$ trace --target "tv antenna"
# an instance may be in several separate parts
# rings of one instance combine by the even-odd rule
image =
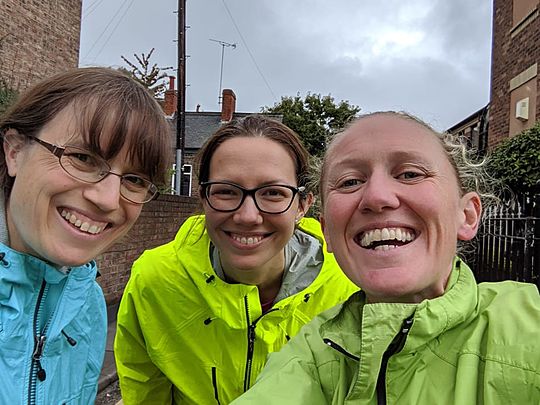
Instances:
[[[225,47],[230,47],[233,49],[237,48],[236,47],[236,43],[229,43],[219,40],[213,39],[209,39],[209,40],[217,43],[222,47],[221,54],[221,61],[220,76],[219,87],[218,104],[222,104],[222,83],[223,71],[224,57],[224,53]]]

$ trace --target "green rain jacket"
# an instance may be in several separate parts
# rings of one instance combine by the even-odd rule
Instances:
[[[365,303],[365,295],[361,291],[354,295],[345,303],[318,316],[280,351],[269,356],[269,361],[253,388],[235,401],[233,405],[254,404],[260,405],[381,404],[417,405],[540,404],[540,298],[536,285],[510,282],[476,284],[473,274],[465,264],[456,259],[447,290],[443,296],[416,304]]]
[[[119,308],[115,353],[124,404],[227,404],[250,387],[263,367],[269,353],[278,350],[308,322],[317,314],[343,301],[359,289],[344,276],[332,255],[326,252],[319,223],[312,219],[303,219],[299,225],[300,229],[318,239],[324,248],[324,261],[319,274],[307,288],[276,303],[270,311],[263,315],[257,287],[240,284],[229,284],[221,280],[213,270],[209,256],[210,240],[204,229],[204,217],[192,217],[183,224],[174,241],[146,252],[135,262]]]

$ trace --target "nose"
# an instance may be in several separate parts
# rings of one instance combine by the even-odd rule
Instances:
[[[263,218],[261,213],[257,207],[253,198],[253,196],[246,196],[246,197],[242,204],[234,213],[233,219],[236,223],[247,224],[258,224],[262,223]]]
[[[120,190],[121,176],[111,172],[107,176],[97,183],[86,184],[84,188],[83,195],[86,199],[90,201],[103,211],[108,212],[118,209],[120,205],[120,201],[121,197]]]
[[[398,185],[395,179],[390,175],[381,173],[379,174],[372,174],[365,184],[364,184],[358,208],[364,212],[375,212],[379,213],[386,209],[394,209],[399,207],[400,202],[396,188]]]

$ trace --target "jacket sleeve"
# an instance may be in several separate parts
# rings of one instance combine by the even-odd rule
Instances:
[[[297,335],[279,351],[269,355],[268,361],[256,382],[248,391],[231,403],[231,405],[297,405],[301,404],[320,405],[326,405],[327,401],[322,389],[318,371],[308,343],[302,336]]]
[[[168,379],[153,362],[147,350],[144,334],[144,303],[141,297],[141,287],[138,283],[140,274],[133,274],[126,286],[117,316],[117,330],[115,339],[114,350],[122,397],[124,405],[137,404],[172,404],[172,384]]]

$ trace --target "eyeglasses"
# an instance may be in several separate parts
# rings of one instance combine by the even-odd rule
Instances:
[[[305,187],[297,187],[279,184],[267,185],[251,189],[247,189],[235,184],[227,182],[201,182],[202,191],[205,198],[212,209],[222,212],[233,212],[240,208],[247,196],[251,196],[258,210],[264,213],[271,214],[281,214],[289,209],[296,195],[304,191]]]
[[[88,183],[98,183],[110,174],[120,177],[121,180],[120,193],[122,197],[131,202],[137,204],[142,204],[150,201],[158,195],[158,190],[157,186],[148,180],[134,174],[126,174],[122,175],[112,172],[109,163],[104,159],[84,149],[72,146],[60,147],[42,140],[36,137],[28,136],[28,138],[36,142],[44,147],[59,159],[60,165],[66,173],[78,180]]]

